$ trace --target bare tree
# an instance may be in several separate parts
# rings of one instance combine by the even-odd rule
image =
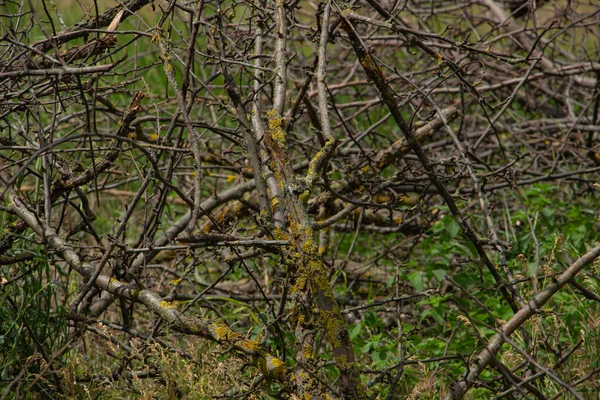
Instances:
[[[600,8],[595,2],[407,1],[168,1],[128,0],[109,7],[96,2],[73,4],[68,12],[53,2],[3,3],[0,72],[0,177],[2,184],[1,277],[8,315],[19,310],[18,285],[45,265],[41,283],[53,285],[54,300],[46,305],[68,326],[63,342],[52,348],[28,327],[35,352],[45,363],[30,380],[27,360],[4,364],[5,395],[36,387],[46,372],[47,390],[62,392],[60,374],[53,372],[67,349],[96,334],[99,320],[116,333],[156,341],[176,352],[176,347],[160,339],[167,335],[195,335],[214,341],[254,367],[259,378],[230,396],[266,395],[294,398],[397,398],[418,395],[403,378],[410,366],[456,364],[462,373],[449,376],[437,395],[458,399],[477,386],[505,396],[546,398],[543,381],[580,399],[576,386],[593,381],[597,369],[580,382],[561,368],[578,347],[556,350],[554,341],[527,325],[543,319],[540,309],[569,286],[589,302],[598,303],[598,294],[575,278],[600,255],[596,232],[587,230],[575,262],[558,242],[548,257],[526,189],[547,181],[562,189],[551,196],[556,201],[598,207],[600,68],[598,59]],[[405,325],[417,325],[433,314],[424,300],[436,298],[449,312],[428,323],[447,346],[441,356],[414,348]],[[357,357],[358,343],[368,336],[394,343],[395,360],[379,363]],[[229,302],[217,299],[235,300],[260,313],[260,321],[232,320]],[[533,244],[528,255],[512,250],[517,231],[529,235]],[[475,335],[477,344],[464,353],[448,352],[465,335]],[[500,356],[503,343],[518,357],[514,363]],[[377,317],[377,333],[364,327],[369,314]],[[362,353],[376,352],[377,343],[368,345]],[[73,24],[73,8],[84,17]],[[525,258],[528,272],[515,269]],[[463,275],[479,277],[464,284]],[[469,307],[486,316],[478,320]],[[493,376],[480,377],[488,366]],[[563,356],[552,364],[550,354]]]

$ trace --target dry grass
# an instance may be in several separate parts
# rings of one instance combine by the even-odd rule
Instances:
[[[195,338],[188,338],[177,347],[193,357],[189,359],[173,351],[166,349],[155,343],[149,344],[139,340],[128,342],[129,352],[122,347],[96,335],[96,339],[88,340],[85,347],[81,346],[74,350],[67,366],[61,371],[63,378],[64,398],[93,399],[174,399],[179,398],[200,399],[211,398],[228,392],[248,389],[243,377],[242,364],[229,357],[226,362],[222,361],[218,350],[215,345]]]

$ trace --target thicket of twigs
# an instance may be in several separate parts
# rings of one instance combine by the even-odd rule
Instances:
[[[0,372],[4,398],[23,396],[50,398],[101,394],[110,387],[117,396],[201,396],[189,381],[218,372],[206,395],[228,398],[463,398],[588,398],[598,391],[599,311],[598,233],[600,68],[600,6],[594,1],[292,1],[167,1],[129,0],[112,5],[88,2],[2,2],[0,49],[0,179],[2,183],[0,254]],[[203,338],[218,344],[191,351]],[[170,365],[158,352],[177,357]],[[223,376],[223,366],[238,366]]]

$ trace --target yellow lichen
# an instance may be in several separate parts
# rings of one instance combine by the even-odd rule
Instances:
[[[294,237],[298,237],[300,232],[301,226],[297,223],[294,221],[290,221],[290,229]]]
[[[306,275],[307,274],[299,274],[299,275],[296,280],[296,284],[291,287],[291,293],[293,293],[301,291],[306,287],[306,283],[308,279]]]
[[[270,202],[271,202],[271,206],[273,209],[279,206],[280,204],[279,198],[277,197],[273,197]]]
[[[215,337],[215,339],[219,341],[228,340],[236,337],[237,334],[235,332],[231,331],[231,329],[224,325],[222,325],[212,324],[213,329],[213,333]]]
[[[310,253],[314,250],[313,246],[314,246],[312,239],[312,237],[308,237],[302,245],[302,249],[304,253],[308,254]]]
[[[132,291],[131,293],[133,298],[136,299],[139,297],[141,290],[142,289],[136,286]]]
[[[273,230],[273,235],[276,240],[289,240],[289,235],[278,227],[275,227]]]
[[[321,170],[324,163],[323,162],[327,154],[335,143],[335,138],[329,138],[324,145],[321,150],[319,150],[311,160],[309,166],[307,173],[306,180],[310,188],[313,182],[317,177]]]
[[[318,254],[319,256],[323,256],[327,251],[327,246],[319,246],[318,249]]]
[[[257,341],[253,340],[245,340],[241,343],[241,347],[249,351],[254,352],[260,349],[260,345]]]
[[[284,188],[284,183],[281,176],[280,172],[278,168],[276,168],[276,164],[273,162],[271,162],[270,165],[271,168],[274,172],[274,176],[277,182],[280,189],[281,190],[285,189]]]
[[[267,368],[271,375],[277,379],[282,380],[284,379],[288,368],[286,363],[279,359],[268,354],[265,358],[265,364]]]
[[[110,284],[120,284],[123,282],[120,282],[117,278],[113,277],[111,277],[109,283]]]
[[[172,309],[176,308],[174,304],[173,306],[173,303],[165,301],[162,301],[160,304],[161,307],[167,309]]]
[[[284,118],[280,116],[276,110],[272,109],[267,112],[266,115],[268,119],[268,123],[269,133],[271,137],[279,146],[283,148],[286,144],[286,140],[285,133],[282,128],[284,122]]]
[[[339,347],[341,344],[338,336],[341,326],[341,322],[339,317],[336,312],[322,310],[320,315],[321,319],[321,323],[324,327],[328,337],[329,341],[333,347]]]
[[[270,356],[269,355],[268,360],[275,368],[277,368],[281,366],[285,366],[287,364],[281,360],[275,357]]]
[[[301,195],[300,193],[299,199],[300,203],[306,206],[308,202],[310,195],[310,190],[306,189]]]
[[[312,359],[314,358],[314,354],[313,349],[309,346],[304,346],[303,353],[304,358],[307,359]]]

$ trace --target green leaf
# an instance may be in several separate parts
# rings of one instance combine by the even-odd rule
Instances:
[[[362,330],[362,326],[361,324],[357,324],[353,326],[350,331],[350,339],[353,340],[357,338],[360,334]]]
[[[460,231],[460,227],[457,222],[453,219],[451,219],[446,223],[445,228],[446,231],[451,240],[452,239],[456,237]]]
[[[414,289],[418,292],[422,292],[424,288],[423,279],[422,275],[419,271],[415,271],[410,274],[409,274],[408,278]]]
[[[437,269],[432,271],[433,276],[441,283],[443,280],[447,273],[447,270]]]

